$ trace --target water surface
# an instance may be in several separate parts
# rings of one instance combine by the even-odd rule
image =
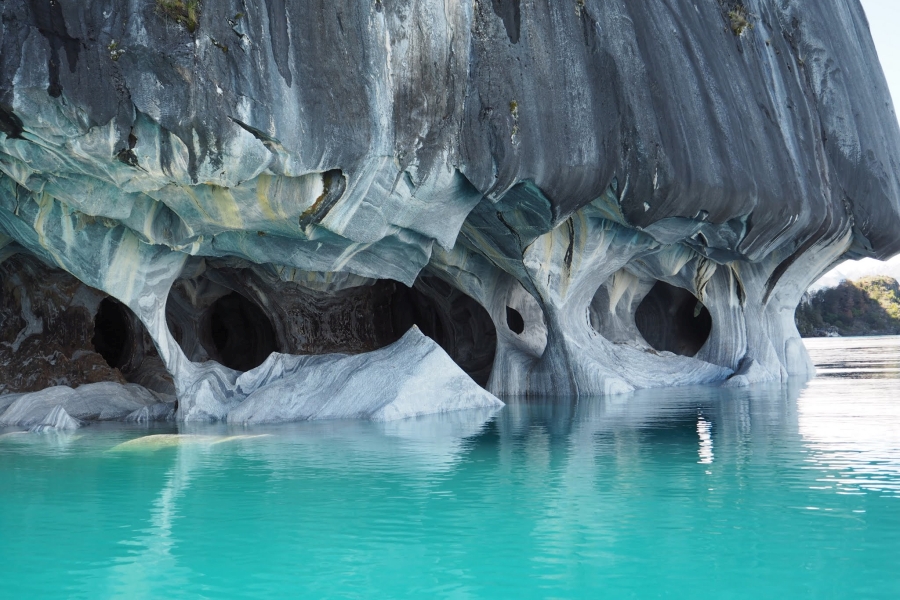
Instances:
[[[387,424],[332,422],[246,429],[208,428],[181,431],[186,437],[139,438],[178,430],[92,426],[68,435],[7,434],[0,438],[0,598],[245,598],[256,597],[355,598],[900,598],[900,338],[809,340],[821,376],[810,382],[732,390],[703,387],[646,392],[616,398],[513,403],[498,413],[466,413]]]

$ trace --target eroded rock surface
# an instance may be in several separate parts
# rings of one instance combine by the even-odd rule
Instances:
[[[0,380],[0,393],[38,391],[50,385],[76,385],[105,381],[126,382],[121,373],[107,363],[91,344],[94,333],[94,317],[105,295],[86,286],[65,271],[49,269],[33,257],[20,254],[0,263]]]
[[[0,415],[0,427],[16,427],[31,428],[37,426],[48,428],[71,429],[78,427],[78,421],[122,421],[130,414],[145,407],[152,407],[158,404],[166,404],[165,399],[137,385],[123,385],[110,382],[83,385],[75,389],[64,386],[51,387],[39,392],[16,395]]]
[[[177,22],[155,2],[87,1],[3,3],[0,36],[0,244],[4,306],[0,307],[0,394],[99,381],[127,382],[179,398],[178,417],[246,420],[377,415],[408,381],[469,381],[422,393],[397,416],[452,408],[458,390],[488,407],[497,399],[470,386],[480,383],[492,394],[604,394],[660,386],[733,380],[731,386],[811,375],[811,365],[793,322],[794,311],[807,286],[839,259],[900,252],[900,132],[859,1],[748,0],[741,5],[748,22],[736,28],[728,16],[739,4],[728,0],[659,3],[618,0],[451,2],[437,0],[204,2],[196,23]],[[239,380],[274,362],[282,365],[281,397],[237,393]],[[426,354],[403,351],[413,325],[435,341]],[[369,369],[374,377],[367,410],[350,409]],[[396,354],[397,378],[386,386],[379,356]],[[345,383],[327,376],[335,361],[356,366]],[[129,418],[144,422],[158,413],[138,407]],[[325,413],[311,409],[317,394],[330,400]],[[125,323],[129,335],[117,336],[110,323]]]

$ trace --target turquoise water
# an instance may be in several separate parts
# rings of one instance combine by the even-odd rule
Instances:
[[[177,431],[91,426],[70,435],[6,435],[0,438],[0,598],[264,598],[900,598],[900,338],[814,340],[809,343],[822,375],[811,383],[733,391],[705,388],[656,391],[623,398],[513,404],[496,414],[464,414],[386,424],[338,422],[246,429],[193,429],[183,438],[159,438],[118,446],[137,437]]]

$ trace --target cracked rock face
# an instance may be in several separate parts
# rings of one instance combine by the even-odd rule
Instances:
[[[0,27],[0,395],[100,382],[139,387],[154,395],[118,412],[138,423],[170,416],[188,420],[255,422],[332,417],[387,419],[496,404],[507,394],[583,395],[620,393],[647,387],[718,382],[743,385],[813,372],[792,318],[807,286],[840,259],[900,252],[900,132],[859,1],[751,0],[742,4],[747,23],[734,27],[731,1],[653,3],[616,0],[540,2],[265,0],[203,3],[196,23],[176,20],[153,1],[81,0],[2,3]],[[41,404],[47,414],[29,413],[27,426],[67,428],[89,419],[70,392]]]

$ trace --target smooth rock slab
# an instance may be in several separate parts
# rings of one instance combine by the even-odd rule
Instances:
[[[747,357],[741,363],[739,368],[732,377],[723,383],[721,387],[730,388],[736,388],[747,387],[754,384],[771,381],[775,379],[772,374],[761,365],[754,359]]]
[[[29,433],[42,433],[66,431],[72,431],[81,427],[81,423],[73,418],[60,406],[56,406],[43,421],[43,422],[29,429]]]
[[[227,421],[233,423],[255,424],[322,419],[367,419],[375,421],[388,421],[467,409],[503,407],[503,402],[479,386],[457,366],[438,344],[413,327],[398,342],[379,350],[360,355],[294,356],[274,353],[259,367],[240,376],[236,383],[238,393],[246,394],[246,399],[228,412]]]
[[[75,421],[117,421],[125,419],[128,415],[145,407],[151,407],[160,403],[159,399],[151,392],[138,385],[104,382],[84,385],[74,389],[64,386],[51,387],[37,392],[19,395],[0,416],[0,428],[9,426],[31,428],[48,422],[52,424],[51,414],[58,408]]]

